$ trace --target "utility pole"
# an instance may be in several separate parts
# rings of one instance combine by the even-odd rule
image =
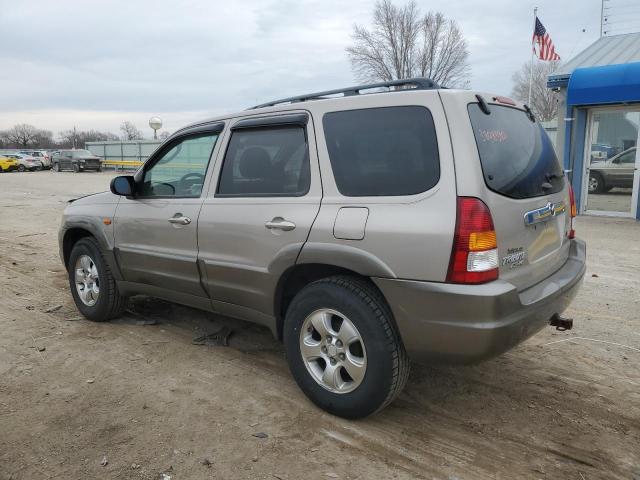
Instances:
[[[76,127],[74,124],[73,133],[73,149],[76,149],[76,135],[77,137],[76,131]]]

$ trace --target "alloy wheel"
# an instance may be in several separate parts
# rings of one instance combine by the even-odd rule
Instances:
[[[76,260],[75,269],[75,283],[78,296],[83,303],[88,306],[94,306],[98,300],[99,294],[99,275],[97,267],[95,263],[89,255],[82,255]]]
[[[302,359],[309,373],[316,382],[328,391],[340,394],[348,393],[356,389],[363,381],[367,366],[366,353],[363,339],[354,324],[344,315],[334,310],[328,309],[319,309],[310,314],[304,321],[301,329],[299,343]]]

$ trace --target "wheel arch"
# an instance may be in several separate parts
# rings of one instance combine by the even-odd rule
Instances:
[[[274,299],[274,310],[276,322],[276,333],[278,340],[283,340],[283,329],[285,316],[288,308],[295,295],[305,287],[311,283],[321,279],[339,275],[344,275],[358,278],[367,283],[373,288],[380,293],[381,297],[386,301],[385,297],[370,277],[354,270],[333,264],[327,263],[297,263],[283,272],[279,279],[275,290]]]
[[[122,276],[113,251],[103,232],[98,230],[89,223],[84,223],[81,225],[73,224],[69,226],[64,230],[60,244],[61,256],[66,269],[68,269],[68,264],[72,249],[77,242],[83,238],[91,237],[96,240],[101,249],[103,257],[108,264],[116,280],[121,280]]]

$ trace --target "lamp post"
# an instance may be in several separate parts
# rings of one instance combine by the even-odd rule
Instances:
[[[155,116],[150,118],[149,122],[149,126],[154,130],[154,140],[157,140],[157,130],[159,130],[162,126],[162,120],[158,117]]]

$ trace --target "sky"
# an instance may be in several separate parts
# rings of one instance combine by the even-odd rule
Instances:
[[[96,129],[118,133],[121,122],[132,121],[147,137],[153,134],[147,123],[151,116],[159,116],[164,122],[163,130],[173,131],[191,122],[242,109],[273,99],[356,84],[344,49],[350,44],[353,24],[370,25],[374,1],[260,0],[231,1],[205,0],[116,0],[112,1],[80,0],[0,0],[0,131],[22,122],[55,132],[75,127],[81,130]],[[471,88],[507,95],[511,92],[513,73],[530,59],[534,4],[538,6],[538,15],[550,34],[562,59],[566,61],[600,37],[600,0],[501,0],[436,2],[416,0],[421,11],[438,10],[458,22],[470,46]]]

